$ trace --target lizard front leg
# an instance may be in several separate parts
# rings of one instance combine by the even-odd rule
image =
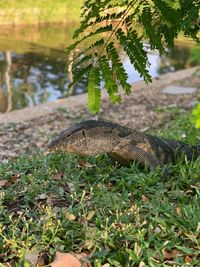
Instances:
[[[109,153],[109,155],[120,163],[124,165],[127,165],[134,161],[136,161],[140,163],[141,165],[149,167],[152,171],[153,170],[157,167],[162,165],[160,161],[157,159],[155,155],[149,152],[147,152],[143,149],[141,147],[133,146],[129,145],[131,144],[127,144],[125,145],[121,145],[115,149],[112,153]]]

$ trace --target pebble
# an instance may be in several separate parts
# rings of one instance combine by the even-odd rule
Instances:
[[[43,193],[41,194],[36,198],[39,200],[43,200],[47,199],[47,195]]]
[[[179,86],[172,85],[168,86],[163,89],[163,93],[166,94],[178,95],[183,94],[191,94],[195,92],[196,92],[197,89],[193,87],[187,87]]]
[[[158,234],[161,233],[162,229],[161,228],[157,226],[156,228],[155,226],[154,233]]]

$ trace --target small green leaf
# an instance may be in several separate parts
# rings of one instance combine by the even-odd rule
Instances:
[[[200,128],[200,103],[193,109],[192,113],[191,122],[194,123],[195,127],[196,128]]]
[[[95,67],[93,67],[90,72],[89,74],[88,81],[88,106],[89,110],[93,113],[97,113],[100,109],[101,98],[100,81],[100,72],[99,68]]]
[[[115,47],[113,42],[109,43],[109,44],[106,49],[108,54],[108,56],[111,60],[112,64],[112,70],[116,77],[120,83],[122,87],[126,94],[130,94],[131,92],[131,85],[127,83],[128,75],[126,72],[120,59],[117,51]]]

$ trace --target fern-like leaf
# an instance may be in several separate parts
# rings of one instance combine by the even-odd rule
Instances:
[[[68,53],[73,50],[76,48],[74,47],[77,47],[79,43],[83,42],[84,40],[99,34],[102,33],[103,33],[107,32],[112,31],[112,25],[106,25],[106,26],[98,28],[96,31],[92,32],[91,32],[87,35],[86,35],[82,38],[71,45],[66,49],[67,54]]]
[[[117,83],[119,82],[126,93],[130,93],[130,87],[126,81],[127,77],[118,54],[118,45],[124,49],[132,64],[146,82],[152,81],[147,68],[148,64],[147,54],[141,39],[149,42],[150,49],[158,49],[161,54],[165,51],[165,47],[169,47],[173,46],[174,39],[181,32],[194,39],[198,40],[199,26],[199,0],[122,0],[118,1],[114,0],[86,0],[82,9],[82,20],[79,29],[74,33],[74,38],[80,38],[68,48],[68,52],[73,50],[82,43],[87,40],[87,47],[78,54],[76,59],[72,59],[78,75],[74,80],[74,82],[83,75],[87,75],[89,70],[90,97],[92,88],[99,93],[97,85],[101,76],[105,83],[105,87],[112,101],[117,103],[120,99]],[[90,109],[96,112],[100,106],[93,104],[98,102],[93,95],[90,99]],[[93,60],[94,72],[89,66]],[[91,85],[96,83],[96,87]],[[112,22],[116,19],[117,23]],[[82,70],[79,70],[81,64]],[[95,72],[97,76],[95,81]],[[96,38],[89,38],[94,36]],[[98,100],[100,99],[98,94]]]
[[[156,29],[154,24],[151,12],[150,7],[146,5],[143,9],[142,14],[140,18],[140,22],[144,25],[144,27],[146,34],[148,37],[150,41],[150,45],[151,49],[157,49],[159,50],[161,54],[165,51],[162,44],[162,35],[155,31],[155,29]]]
[[[119,91],[118,86],[116,82],[112,77],[112,70],[109,64],[109,62],[108,57],[107,59],[105,55],[99,59],[99,66],[101,70],[102,76],[102,78],[105,83],[105,88],[107,91],[109,95],[111,100],[113,103],[117,103],[120,102],[121,98],[119,94]]]
[[[155,5],[160,12],[162,16],[161,18],[163,18],[163,21],[167,22],[169,26],[178,25],[180,22],[180,10],[178,9],[171,8],[165,1],[161,0],[154,0]]]
[[[102,1],[97,1],[91,0],[89,1],[85,1],[84,6],[83,13],[82,11],[81,17],[85,17],[84,18],[81,22],[81,26],[76,30],[73,36],[73,38],[76,38],[88,28],[95,25],[97,23],[102,21],[106,21],[98,14],[105,9],[107,10],[108,8],[113,6],[114,5],[109,6],[108,4],[112,1],[108,0]]]
[[[112,70],[113,72],[116,76],[126,94],[130,94],[131,92],[131,85],[127,83],[128,75],[125,70],[123,65],[120,59],[117,51],[115,47],[113,42],[111,42],[106,48],[108,56],[112,63]]]
[[[88,82],[88,107],[91,112],[95,114],[96,113],[100,110],[101,98],[100,80],[100,72],[99,68],[95,67],[93,67],[89,73]]]
[[[151,76],[150,76],[148,71],[146,68],[146,66],[148,62],[147,54],[145,50],[143,48],[143,44],[141,43],[141,39],[137,37],[137,32],[133,30],[129,31],[127,37],[126,36],[122,29],[118,29],[116,33],[116,37],[119,39],[120,43],[129,57],[129,58],[131,62],[134,66],[135,68],[144,79],[146,83],[150,82],[151,80]]]
[[[177,29],[173,27],[169,27],[166,25],[160,25],[162,26],[158,27],[158,30],[161,31],[159,32],[163,34],[164,38],[165,41],[168,46],[169,47],[173,47],[174,45],[174,40],[177,36],[178,34],[176,30]]]

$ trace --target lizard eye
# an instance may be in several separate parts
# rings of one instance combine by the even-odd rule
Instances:
[[[66,138],[70,137],[70,134],[66,134],[68,135],[65,135],[65,139]]]

